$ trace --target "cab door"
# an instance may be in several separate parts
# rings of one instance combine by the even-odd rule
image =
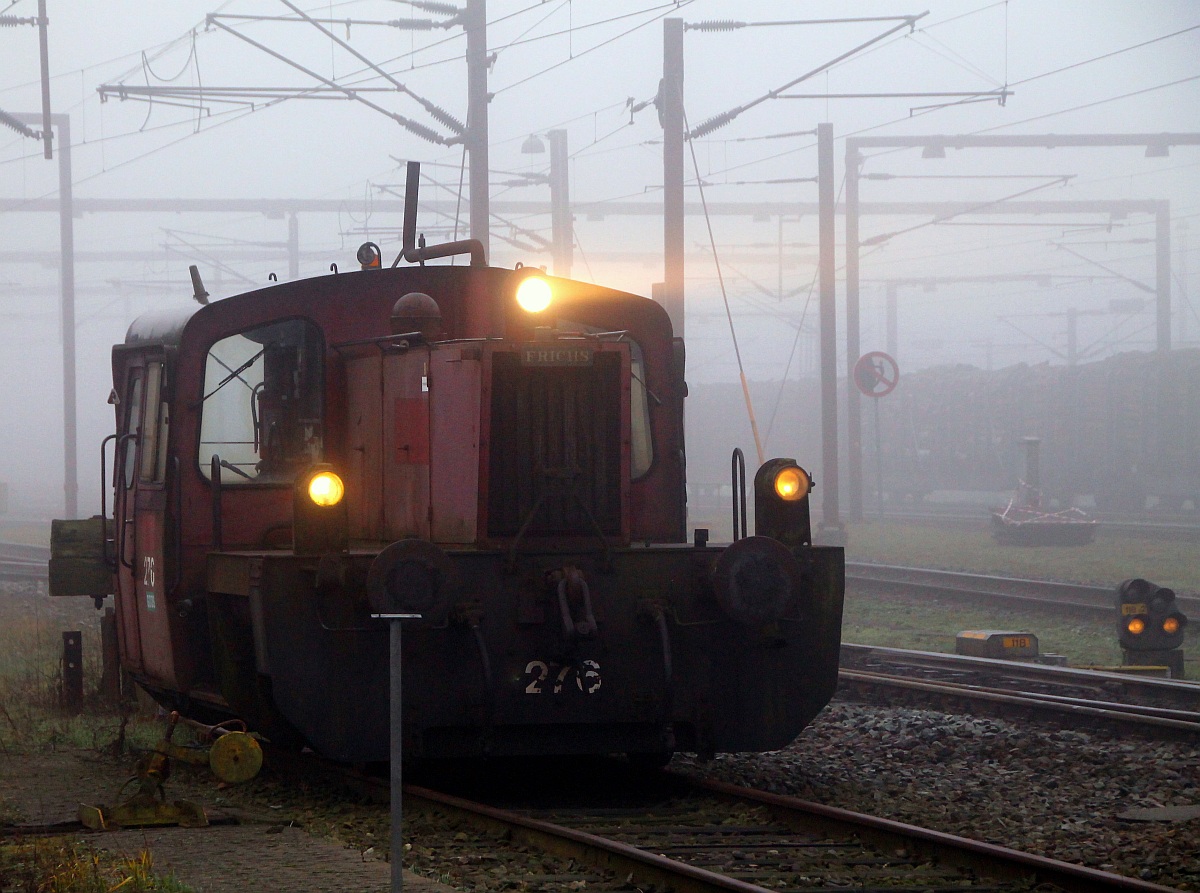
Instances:
[[[165,366],[162,357],[136,357],[127,365],[125,423],[118,449],[116,508],[119,602],[126,664],[130,669],[173,688],[177,676],[171,634],[172,619],[168,604],[169,577],[164,564],[164,538],[169,535],[166,527],[169,406],[164,398]]]

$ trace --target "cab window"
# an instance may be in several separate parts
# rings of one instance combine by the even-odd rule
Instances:
[[[635,341],[630,340],[631,372],[632,385],[630,406],[631,412],[631,478],[636,480],[648,472],[653,462],[653,445],[651,435],[649,404],[645,379],[645,364],[641,346]]]
[[[160,362],[149,362],[146,369],[145,424],[142,431],[140,478],[143,483],[160,483],[164,482],[166,467],[169,418],[169,405],[163,398],[162,392],[164,375],[164,364]]]
[[[211,477],[212,458],[219,457],[222,484],[234,486],[252,483],[291,483],[298,473],[323,457],[323,340],[317,327],[306,320],[286,320],[251,329],[215,342],[207,356],[204,379],[200,440],[197,461],[204,477]]]

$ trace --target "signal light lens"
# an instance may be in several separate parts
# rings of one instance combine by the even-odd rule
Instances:
[[[1178,632],[1180,628],[1180,624],[1178,618],[1173,616],[1165,619],[1162,624],[1163,631],[1168,634],[1174,634]]]
[[[520,307],[530,313],[539,313],[545,310],[550,304],[554,295],[549,284],[545,279],[535,276],[528,276],[518,286],[516,292],[516,299]]]
[[[775,492],[782,500],[790,502],[802,499],[808,495],[811,487],[811,481],[803,469],[793,465],[782,468],[775,476],[774,485]]]
[[[1145,630],[1145,622],[1140,618],[1134,617],[1127,622],[1126,627],[1129,632],[1134,635],[1141,635]]]
[[[308,489],[309,497],[316,506],[328,507],[337,505],[343,497],[345,492],[344,484],[340,477],[333,472],[323,471],[313,476],[309,482]]]

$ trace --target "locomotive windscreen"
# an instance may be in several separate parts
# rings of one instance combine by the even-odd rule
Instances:
[[[621,352],[594,351],[587,365],[524,365],[520,353],[497,353],[493,356],[488,531],[491,536],[515,536],[528,521],[524,535],[594,535],[597,526],[606,535],[621,534]]]

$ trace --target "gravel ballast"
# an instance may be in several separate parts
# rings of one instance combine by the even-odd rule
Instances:
[[[1200,820],[1136,821],[1121,816],[1133,810],[1200,806],[1200,766],[1194,744],[1123,738],[1106,733],[907,708],[834,702],[786,749],[766,754],[722,755],[707,763],[677,755],[672,768],[755,788],[892,819],[1187,890],[1200,890]]]

